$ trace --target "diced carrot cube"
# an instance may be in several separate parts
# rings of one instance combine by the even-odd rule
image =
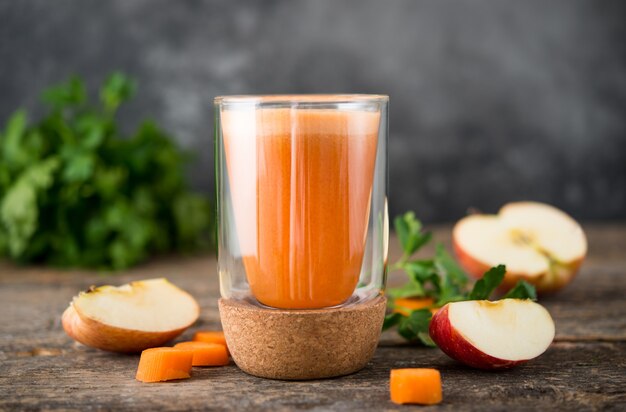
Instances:
[[[224,345],[228,349],[225,337],[223,331],[197,331],[194,336],[193,341],[196,341],[210,343],[218,343]]]
[[[390,389],[391,401],[398,404],[404,404],[411,403],[428,405],[437,404],[442,401],[442,390],[441,379],[439,371],[434,369],[418,368],[413,369],[399,369],[391,370],[390,379]]]
[[[193,355],[193,351],[179,348],[161,347],[145,349],[141,355],[136,375],[136,379],[143,382],[155,382],[189,378],[192,365]]]
[[[192,342],[182,342],[175,345],[174,347],[193,351],[193,357],[192,366],[221,366],[228,365],[229,361],[228,353],[225,345],[217,343],[211,343],[194,341]]]
[[[394,307],[393,312],[402,314],[409,317],[411,311],[419,309],[428,308],[434,304],[434,300],[429,297],[423,297],[419,298],[398,298],[393,301]],[[432,313],[436,312],[436,309],[431,309]]]

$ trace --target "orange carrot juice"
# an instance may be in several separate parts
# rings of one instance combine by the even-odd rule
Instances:
[[[320,308],[341,304],[351,296],[358,282],[364,253],[375,164],[380,113],[371,111],[304,108],[261,108],[244,110],[224,108],[221,113],[225,157],[239,247],[251,291],[258,301],[272,307],[291,309]]]

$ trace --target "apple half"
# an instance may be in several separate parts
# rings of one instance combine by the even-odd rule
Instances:
[[[497,215],[470,215],[460,220],[453,229],[453,245],[460,264],[468,273],[477,278],[481,278],[488,269],[499,264],[505,264],[508,269],[501,287],[506,290],[522,279],[534,285],[539,293],[553,292],[558,290],[569,283],[578,271],[587,253],[587,241],[581,226],[570,216],[558,209],[549,205],[535,202],[517,202],[504,205]]]
[[[176,337],[194,323],[199,316],[199,306],[193,297],[163,278],[132,282],[118,287],[110,286],[93,287],[75,297],[63,314],[62,323],[67,334],[75,340],[88,346],[108,351],[132,353],[141,351],[148,348],[160,346]]]
[[[547,350],[555,335],[555,325],[548,311],[542,306],[530,300],[504,299],[493,302],[484,300],[456,302],[447,304],[434,315],[429,326],[429,335],[442,351],[452,358],[471,367],[489,370],[509,368],[537,357]]]

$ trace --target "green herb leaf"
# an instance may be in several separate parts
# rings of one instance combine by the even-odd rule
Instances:
[[[436,270],[435,263],[433,260],[417,260],[406,262],[403,266],[403,268],[411,278],[417,282],[423,283],[431,279]]]
[[[535,287],[523,280],[521,280],[503,296],[502,299],[510,298],[517,299],[526,299],[537,300],[537,296]]]
[[[107,112],[115,112],[120,104],[128,100],[133,96],[136,89],[136,85],[129,77],[119,72],[117,72],[112,74],[108,77],[100,91],[100,97],[104,107]]]
[[[382,329],[383,331],[388,329],[396,325],[402,320],[403,316],[399,313],[392,313],[385,316]]]
[[[441,244],[436,247],[436,253],[434,263],[437,270],[437,275],[439,279],[439,285],[437,306],[442,306],[447,303],[466,299],[465,295],[465,291],[468,280],[467,276]]]
[[[95,170],[95,158],[91,153],[85,152],[78,152],[67,156],[65,167],[63,173],[63,179],[67,182],[81,182],[90,178]]]
[[[42,93],[42,100],[57,109],[76,107],[84,103],[86,99],[86,93],[83,81],[75,75],[66,82],[49,88]]]
[[[432,235],[430,232],[422,233],[422,225],[420,221],[416,219],[413,212],[407,212],[405,215],[396,217],[394,220],[394,226],[406,258],[410,257],[414,253],[425,244],[428,243]]]
[[[445,274],[446,284],[460,290],[465,287],[468,281],[468,277],[448,252],[447,252],[442,244],[438,244],[436,248],[435,265],[441,273]]]
[[[468,297],[469,300],[481,300],[488,299],[491,294],[501,283],[504,278],[506,271],[506,267],[503,265],[499,265],[490,269],[484,274],[482,278],[477,281],[474,286]]]
[[[9,170],[13,171],[27,166],[29,157],[26,147],[24,147],[23,140],[26,131],[27,121],[27,114],[22,110],[18,110],[8,120],[3,137],[0,141],[0,158]]]
[[[409,283],[417,284],[423,291],[422,293],[411,295],[416,297],[423,296],[433,296],[438,297],[441,293],[441,278],[438,273],[434,260],[421,260],[417,261],[411,261],[404,264],[403,268],[409,277]]]
[[[395,288],[387,288],[386,292],[389,296],[395,299],[400,298],[424,296],[425,292],[420,282],[410,281],[401,287]]]
[[[6,230],[6,239],[11,257],[16,258],[21,258],[27,248],[30,239],[38,227],[39,210],[37,203],[38,193],[48,188],[52,183],[52,176],[58,165],[57,159],[51,158],[39,164],[30,167],[24,171],[2,200],[0,204],[0,219]]]
[[[437,347],[436,343],[432,340],[430,336],[428,331],[422,331],[418,333],[418,337],[422,344],[428,347]]]
[[[0,207],[0,216],[7,232],[9,251],[12,258],[19,258],[27,246],[28,241],[35,231],[37,227],[38,211],[36,203],[37,197],[35,189],[31,185],[20,183],[11,188],[4,198]]]
[[[403,316],[398,325],[398,333],[406,339],[412,341],[417,340],[427,346],[435,346],[429,336],[429,326],[432,315],[428,309],[420,309],[418,310],[413,310],[409,316]]]
[[[107,131],[108,123],[99,117],[89,113],[87,113],[78,117],[76,121],[76,131],[82,138],[79,143],[85,149],[97,149],[105,140]]]

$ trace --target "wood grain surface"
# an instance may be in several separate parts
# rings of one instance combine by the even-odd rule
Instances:
[[[384,333],[374,358],[362,371],[345,377],[316,381],[294,382],[260,379],[245,374],[233,364],[220,368],[194,368],[192,379],[158,384],[143,384],[134,379],[139,356],[110,354],[75,344],[63,331],[59,319],[72,296],[94,284],[120,284],[132,280],[164,276],[194,295],[202,307],[201,319],[177,341],[190,339],[196,329],[220,329],[217,301],[219,291],[215,259],[211,257],[161,258],[115,276],[77,270],[65,271],[34,267],[19,267],[7,262],[0,262],[0,410],[266,410],[270,411],[293,410],[423,410],[417,406],[398,406],[389,401],[388,377],[390,369],[406,367],[436,367],[443,373],[444,403],[427,410],[584,410],[626,410],[626,223],[586,226],[590,245],[589,257],[575,281],[560,293],[539,299],[555,318],[558,335],[549,350],[539,358],[513,370],[494,373],[472,370],[451,360],[438,350],[407,345],[392,332]],[[449,226],[435,229],[435,238],[449,245]],[[390,275],[390,284],[402,283],[402,273]],[[392,257],[398,256],[398,249],[391,248]]]

